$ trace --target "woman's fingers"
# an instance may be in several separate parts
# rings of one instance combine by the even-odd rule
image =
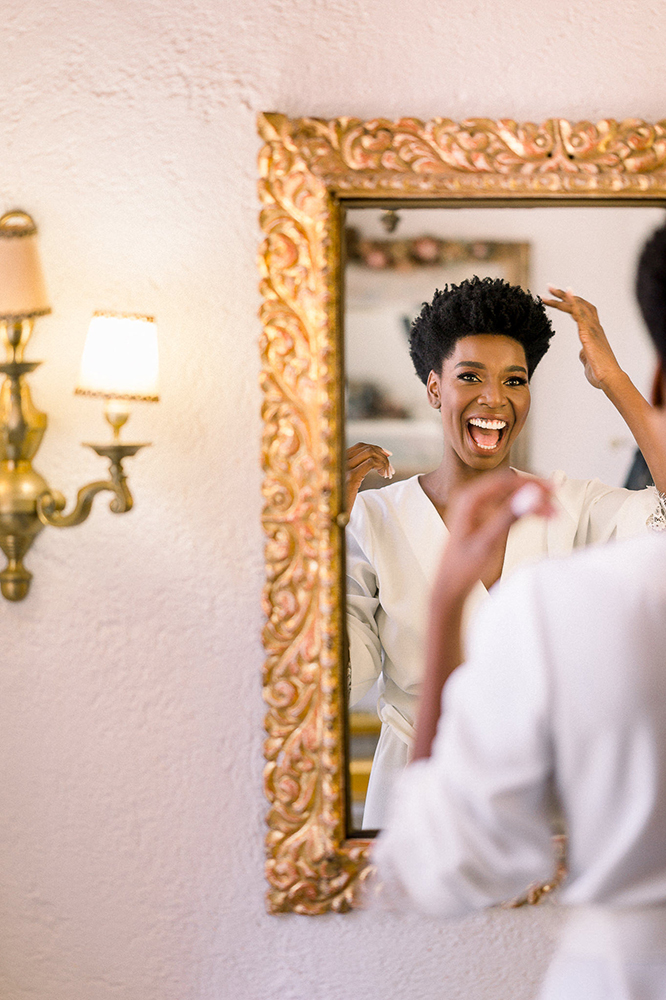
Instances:
[[[357,443],[347,450],[347,511],[351,512],[362,481],[369,472],[376,471],[385,478],[391,479],[396,472],[390,462],[391,452],[376,445],[364,443]]]
[[[543,299],[544,305],[551,307],[568,314],[572,315],[575,308],[568,303],[555,300]]]
[[[524,485],[484,513],[482,522],[467,543],[470,561],[477,563],[477,576],[482,577],[486,566],[490,563],[499,545],[505,543],[508,529],[517,520],[524,516],[533,515],[549,517],[555,512],[551,502],[549,485],[534,481]]]
[[[482,481],[460,494],[451,530],[462,538],[478,539],[482,545],[492,545],[513,522],[523,516],[534,514],[547,517],[553,512],[551,503],[552,487],[547,481],[532,478],[526,482],[512,473],[505,473],[500,476],[490,475],[482,477]]]
[[[459,494],[454,505],[453,520],[458,521],[463,532],[476,530],[479,526],[499,514],[500,520],[509,524],[520,517],[530,513],[547,514],[550,510],[549,501],[552,491],[551,485],[546,481],[534,478],[527,481],[511,472],[483,475],[477,482]]]
[[[464,511],[469,511],[483,508],[491,504],[500,502],[513,493],[518,487],[521,481],[514,472],[508,471],[479,476],[472,485],[460,491],[454,502],[455,510],[459,507]]]
[[[376,471],[385,478],[391,478],[394,472],[390,464],[387,468],[378,464],[375,458],[371,456],[362,461],[348,470],[348,474],[350,481],[359,485],[365,477],[372,471]]]
[[[496,560],[500,546],[505,544],[508,530],[513,522],[523,516],[533,514],[548,517],[554,512],[551,501],[552,487],[550,483],[537,479],[525,479],[510,472],[484,474],[474,484],[460,492],[450,507],[450,515],[447,519],[450,535],[443,557],[438,577],[440,584],[457,593],[465,594]]]
[[[347,457],[349,461],[359,455],[365,455],[371,453],[387,457],[392,456],[391,452],[377,445],[360,442],[352,446],[347,451]]]
[[[595,306],[587,300],[575,295],[571,289],[562,290],[550,284],[548,288],[558,298],[554,299],[543,299],[544,304],[555,308],[573,315],[576,320],[586,320],[589,322],[598,322],[598,314]]]
[[[549,283],[548,287],[549,291],[555,295],[560,301],[572,304],[578,301],[583,302],[584,300],[577,296],[575,296],[571,288],[568,288],[564,290],[557,287]]]
[[[570,301],[573,297],[571,289],[564,290],[557,287],[551,284],[548,285],[548,290],[560,300],[565,302]]]
[[[516,519],[526,515],[550,516],[554,511],[552,503],[552,486],[549,482],[536,480],[527,482],[512,494],[510,502],[511,512]]]
[[[358,443],[347,450],[347,468],[349,473],[356,475],[361,474],[361,479],[372,470],[376,470],[386,478],[390,478],[396,473],[390,462],[391,452],[378,446],[364,443]]]
[[[552,307],[571,314],[576,307],[577,300],[570,289],[564,290],[560,289],[553,285],[547,285],[549,291],[558,298],[552,299],[542,299],[543,303],[548,306]]]
[[[543,299],[545,304],[571,314],[578,327],[578,333],[583,349],[580,354],[580,359],[584,366],[586,377],[592,386],[599,389],[604,387],[620,369],[600,321],[596,307],[588,301],[573,294],[572,289],[563,290],[549,284],[550,291],[559,298],[555,299]]]

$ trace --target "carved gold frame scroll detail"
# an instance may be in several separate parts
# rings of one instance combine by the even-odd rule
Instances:
[[[572,123],[555,118],[538,125],[476,118],[458,124],[448,119],[420,120],[292,119],[273,112],[259,117],[259,131],[264,143],[260,158],[261,224],[264,236],[259,257],[262,296],[263,484],[267,579],[264,595],[266,664],[263,684],[267,703],[265,788],[269,802],[267,846],[268,910],[312,914],[349,909],[368,868],[369,841],[346,835],[344,725],[341,663],[344,642],[341,575],[346,517],[343,484],[341,289],[341,224],[343,203],[377,202],[392,207],[411,202],[445,203],[482,200],[487,203],[564,201],[658,202],[666,197],[666,120],[653,125],[637,120]]]

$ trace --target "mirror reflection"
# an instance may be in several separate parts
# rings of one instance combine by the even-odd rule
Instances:
[[[377,450],[355,456],[376,468],[359,483],[364,498],[355,504],[347,534],[349,630],[352,680],[350,706],[351,827],[356,831],[380,828],[391,784],[408,759],[421,669],[421,647],[430,584],[446,534],[447,476],[451,474],[451,435],[442,427],[466,427],[458,443],[458,466],[508,464],[525,472],[548,476],[556,472],[562,513],[547,529],[528,518],[511,527],[504,559],[491,580],[480,582],[464,613],[471,618],[492,584],[518,564],[545,555],[562,555],[581,544],[640,531],[654,509],[654,491],[626,494],[616,488],[624,483],[636,449],[631,432],[605,394],[589,384],[579,360],[580,343],[571,317],[553,309],[547,311],[555,333],[533,379],[529,330],[524,343],[493,328],[486,336],[458,336],[453,350],[431,375],[416,376],[409,351],[409,330],[423,303],[432,301],[434,290],[473,277],[500,278],[546,298],[550,281],[594,303],[619,363],[645,396],[653,358],[633,293],[636,258],[646,238],[663,220],[662,208],[574,207],[537,208],[351,209],[347,214],[347,254],[344,321],[347,389],[347,446],[365,443]],[[389,462],[395,470],[388,493],[364,493],[385,487]],[[499,312],[513,307],[501,300]]]

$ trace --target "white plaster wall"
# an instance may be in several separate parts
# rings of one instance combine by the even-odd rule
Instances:
[[[97,404],[70,396],[88,317],[95,307],[156,313],[162,337],[162,403],[136,412],[132,435],[155,443],[131,464],[137,508],[121,521],[99,505],[85,527],[41,536],[28,560],[36,578],[26,603],[0,606],[3,638],[0,689],[0,994],[8,1000],[311,1000],[441,998],[448,1000],[528,1000],[546,962],[556,921],[549,912],[491,913],[454,925],[366,913],[317,919],[267,917],[263,910],[259,603],[262,569],[258,456],[255,116],[263,108],[298,114],[505,116],[539,121],[554,114],[573,118],[665,114],[660,70],[666,55],[666,8],[640,0],[610,6],[584,0],[490,2],[486,0],[289,0],[159,0],[4,0],[1,11],[0,206],[29,209],[38,222],[54,314],[38,324],[31,355],[49,361],[34,380],[36,399],[52,416],[38,466],[68,496],[101,468],[77,443],[104,434]]]

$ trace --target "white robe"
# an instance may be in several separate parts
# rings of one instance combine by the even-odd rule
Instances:
[[[531,882],[548,880],[553,866],[551,838],[553,807],[564,815],[568,834],[568,874],[560,898],[575,914],[544,985],[542,1000],[648,1000],[666,997],[666,536],[651,534],[625,543],[592,550],[523,570],[485,603],[472,630],[468,659],[445,683],[442,714],[431,758],[409,765],[398,778],[387,827],[375,844],[374,858],[389,895],[404,893],[423,912],[454,918],[514,896]]]
[[[407,763],[413,739],[413,727],[423,666],[426,622],[430,593],[448,531],[416,477],[380,489],[361,492],[356,498],[347,531],[347,617],[351,670],[350,704],[354,704],[381,678],[378,711],[383,724],[373,763],[363,821],[364,830],[383,827],[393,782]],[[517,566],[543,558],[566,555],[579,546],[631,537],[644,530],[647,521],[658,505],[655,488],[635,492],[606,486],[599,481],[570,480],[562,473],[554,473],[556,516],[548,520],[527,516],[514,524],[509,533],[501,579],[505,580]],[[470,596],[465,611],[466,625],[488,593],[480,581]]]

